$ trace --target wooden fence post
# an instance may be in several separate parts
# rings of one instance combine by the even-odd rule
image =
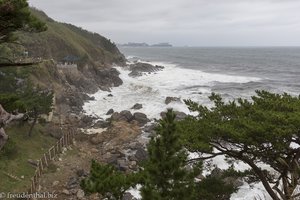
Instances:
[[[45,166],[48,167],[48,164],[47,157],[46,153],[44,154]]]
[[[68,147],[69,145],[73,144],[74,132],[75,131],[71,128],[69,128],[69,130],[57,141],[55,145],[50,148],[47,152],[43,154],[42,158],[39,160],[36,168],[35,173],[32,179],[29,191],[30,195],[31,194],[37,191],[37,188],[39,180],[45,168],[49,166],[49,164],[56,156],[58,154],[62,153],[64,147]],[[53,150],[53,154],[52,152]],[[43,162],[44,160],[44,164]]]

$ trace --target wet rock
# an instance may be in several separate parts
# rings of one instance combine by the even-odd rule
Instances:
[[[110,68],[106,69],[96,70],[96,74],[97,78],[96,80],[98,84],[102,86],[102,88],[109,87],[115,87],[119,86],[124,82],[120,79],[119,75],[120,73],[116,70],[118,69],[113,68]]]
[[[136,200],[132,194],[128,192],[127,192],[123,195],[122,200]]]
[[[168,104],[172,102],[177,102],[175,101],[180,102],[180,98],[176,97],[166,97],[165,102],[165,104]]]
[[[133,77],[142,76],[144,72],[148,74],[162,70],[164,67],[156,65],[154,66],[150,64],[146,63],[136,62],[138,63],[131,64],[130,67],[131,73],[129,73],[129,76]]]
[[[133,119],[136,120],[138,122],[139,126],[143,126],[144,125],[148,122],[150,121],[147,117],[147,115],[143,113],[137,112],[135,114],[134,112]]]
[[[113,109],[109,109],[106,114],[106,115],[110,115],[114,113],[114,110]]]
[[[143,108],[142,104],[137,103],[130,109],[134,109],[137,110]]]
[[[117,112],[113,113],[111,117],[112,121],[124,121],[128,122],[132,121],[133,117],[133,116],[131,112],[127,110],[124,110],[119,113]]]
[[[126,119],[126,121],[130,122],[133,118],[133,116],[131,112],[127,110],[123,110],[125,111],[121,111],[120,114],[120,115]]]

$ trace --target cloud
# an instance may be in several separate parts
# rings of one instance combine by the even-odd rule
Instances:
[[[200,0],[154,0],[150,1],[132,0],[111,0],[107,1],[91,0],[54,0],[50,1],[42,0],[29,0],[31,5],[43,10],[51,17],[57,20],[75,24],[87,29],[103,34],[115,41],[123,43],[131,41],[144,42],[154,42],[168,41],[177,45],[211,45],[213,46],[224,45],[300,45],[300,41],[297,35],[300,35],[300,1],[296,0]]]

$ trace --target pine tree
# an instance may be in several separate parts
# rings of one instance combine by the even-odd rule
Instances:
[[[188,118],[181,122],[183,126],[181,130],[183,134],[186,148],[193,152],[204,153],[210,157],[222,155],[226,156],[233,161],[242,161],[247,164],[251,168],[256,179],[260,180],[273,200],[277,200],[281,199],[286,200],[294,199],[300,195],[297,189],[300,178],[299,174],[300,168],[300,96],[297,97],[286,94],[276,94],[265,91],[256,91],[257,95],[252,97],[252,101],[240,98],[234,101],[224,102],[219,95],[212,94],[209,99],[215,103],[213,107],[208,108],[190,100],[186,101],[191,111],[198,111],[198,116]],[[261,168],[261,162],[270,166],[266,169]],[[214,148],[219,151],[213,151]]]
[[[172,110],[168,110],[165,118],[161,121],[159,126],[157,129],[157,137],[152,138],[148,146],[149,159],[144,166],[144,183],[141,190],[142,198],[144,200],[175,200],[179,199],[183,200],[190,199],[194,199],[193,197],[195,185],[194,179],[197,174],[196,171],[188,171],[186,168],[188,156],[187,152],[182,147],[176,127],[175,119],[175,115]]]
[[[138,180],[138,174],[131,174],[127,175],[117,170],[114,166],[109,165],[105,165],[95,162],[97,161],[92,161],[90,177],[86,179],[81,182],[81,186],[85,192],[90,193],[94,193],[98,192],[106,198],[113,200],[121,200],[125,192],[133,185],[137,184]]]

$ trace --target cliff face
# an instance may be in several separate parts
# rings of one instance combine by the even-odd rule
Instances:
[[[45,13],[32,8],[32,13],[47,24],[48,30],[41,33],[19,33],[20,42],[24,47],[18,52],[26,52],[28,59],[43,60],[38,66],[30,67],[30,78],[32,83],[39,86],[53,90],[55,95],[55,106],[57,114],[66,116],[70,112],[75,113],[79,113],[84,102],[90,98],[85,93],[93,93],[100,89],[105,90],[110,90],[110,88],[121,85],[122,81],[119,77],[119,72],[115,69],[111,67],[115,64],[121,66],[125,65],[125,57],[121,54],[116,45],[106,38],[96,33],[92,33],[70,24],[57,22],[50,18]],[[62,63],[66,57],[71,58],[76,58],[75,64],[66,66]]]

